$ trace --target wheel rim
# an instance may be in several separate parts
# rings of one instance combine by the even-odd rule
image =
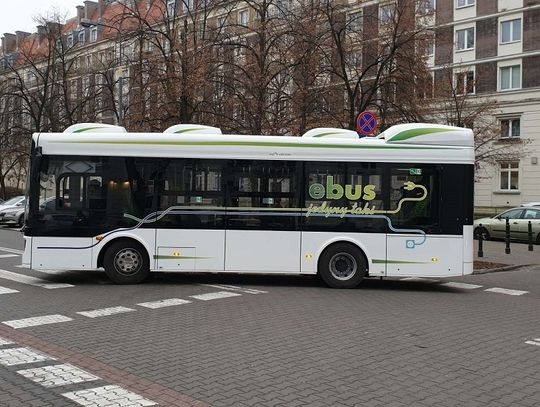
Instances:
[[[137,250],[130,248],[126,248],[119,251],[116,255],[114,259],[114,264],[116,271],[123,275],[131,275],[135,274],[140,270],[142,263],[142,256]]]
[[[341,252],[332,256],[329,263],[329,269],[332,276],[336,279],[342,281],[351,279],[356,273],[358,268],[356,259],[350,254],[345,252]]]

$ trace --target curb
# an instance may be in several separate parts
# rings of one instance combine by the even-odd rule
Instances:
[[[484,274],[498,272],[509,271],[517,269],[528,266],[532,266],[534,264],[524,264],[520,265],[511,265],[500,267],[489,269],[479,269],[473,270],[473,275]]]

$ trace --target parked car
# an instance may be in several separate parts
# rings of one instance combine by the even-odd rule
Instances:
[[[0,212],[1,212],[6,209],[13,207],[20,206],[24,206],[25,204],[25,196],[18,196],[13,198],[12,198],[0,204]]]
[[[528,222],[531,220],[533,240],[540,244],[540,207],[526,206],[528,207],[519,207],[510,209],[490,218],[482,218],[474,221],[474,235],[477,239],[481,234],[485,240],[492,238],[499,238],[504,239],[506,231],[506,219],[509,219],[510,229],[510,239],[524,241],[528,241]]]
[[[4,222],[3,218],[4,218],[6,211],[10,210],[11,209],[22,209],[24,213],[24,208],[26,200],[24,196],[19,196],[11,199],[7,201],[2,204],[0,204],[0,223]]]
[[[536,207],[534,206],[540,207],[540,202],[530,202],[526,203],[523,203],[519,206],[524,207]]]
[[[22,227],[24,223],[25,209],[24,205],[21,207],[15,207],[4,210],[0,213],[0,222],[7,224],[14,224],[18,226]]]

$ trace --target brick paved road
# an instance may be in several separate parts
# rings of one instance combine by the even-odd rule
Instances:
[[[159,275],[145,285],[119,287],[109,284],[102,273],[75,272],[49,274],[19,269],[20,255],[0,249],[0,284],[0,406],[142,406],[146,405],[179,406],[540,406],[540,267],[444,280],[369,280],[358,290],[330,290],[311,278]],[[0,229],[0,248],[23,249],[18,233]]]

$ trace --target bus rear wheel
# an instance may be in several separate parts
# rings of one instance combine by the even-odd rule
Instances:
[[[129,240],[123,240],[112,243],[105,253],[103,261],[104,268],[107,275],[112,281],[118,284],[136,284],[145,280],[149,274],[149,262],[147,253],[143,246],[137,242]]]
[[[344,288],[349,289],[354,288],[362,282],[366,274],[367,270],[365,257],[362,251],[357,247],[349,243],[338,243],[330,246],[324,250],[319,259],[318,266],[318,272],[323,281],[329,286],[333,288]]]

